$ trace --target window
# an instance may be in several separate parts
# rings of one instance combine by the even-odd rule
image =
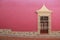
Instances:
[[[42,34],[46,34],[47,33],[48,35],[48,16],[40,16],[40,28],[41,26],[40,33]]]

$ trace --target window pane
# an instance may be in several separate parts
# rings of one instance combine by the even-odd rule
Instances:
[[[43,33],[48,33],[48,16],[40,16],[40,22],[41,26],[40,24],[41,28],[40,32]]]

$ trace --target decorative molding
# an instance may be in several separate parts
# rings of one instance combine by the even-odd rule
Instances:
[[[41,35],[37,32],[21,32],[13,31],[10,29],[0,29],[0,35],[5,35],[9,36],[22,37],[60,37],[60,31],[51,31],[51,34],[43,35]]]
[[[46,8],[44,4],[41,9],[40,7],[39,11],[38,9],[37,12],[40,13],[51,13],[52,11]]]
[[[48,33],[49,34],[51,34],[51,10],[48,10],[45,6],[44,4],[43,7],[41,9],[37,10],[38,16],[38,31],[40,34],[40,27],[41,29],[40,24],[40,16],[48,16],[49,20],[48,22],[49,22],[48,26],[49,24],[48,28],[49,26],[48,30],[49,28]]]
[[[7,35],[11,35],[14,36],[12,35],[21,36],[35,36],[39,33],[35,32],[21,32],[13,31],[10,29],[0,29],[0,34],[5,35],[3,34]]]

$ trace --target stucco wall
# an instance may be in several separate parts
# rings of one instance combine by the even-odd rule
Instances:
[[[60,0],[0,0],[0,29],[12,29],[14,31],[37,31],[37,17],[36,10],[40,9],[44,3],[48,9],[52,10],[51,17],[52,17],[51,21],[52,19],[52,25],[51,23],[52,27],[51,25],[52,29],[52,30],[57,31],[59,31],[60,29]]]

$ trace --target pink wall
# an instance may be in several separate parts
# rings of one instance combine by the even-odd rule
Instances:
[[[0,0],[0,28],[3,29],[1,28],[6,29],[11,29],[15,31],[37,31],[37,17],[36,10],[40,9],[41,8],[43,4],[45,4],[47,8],[53,11],[51,14],[52,14],[51,18],[52,16],[52,25],[51,23],[52,27],[52,31],[53,30],[59,31],[60,29],[60,0]]]

